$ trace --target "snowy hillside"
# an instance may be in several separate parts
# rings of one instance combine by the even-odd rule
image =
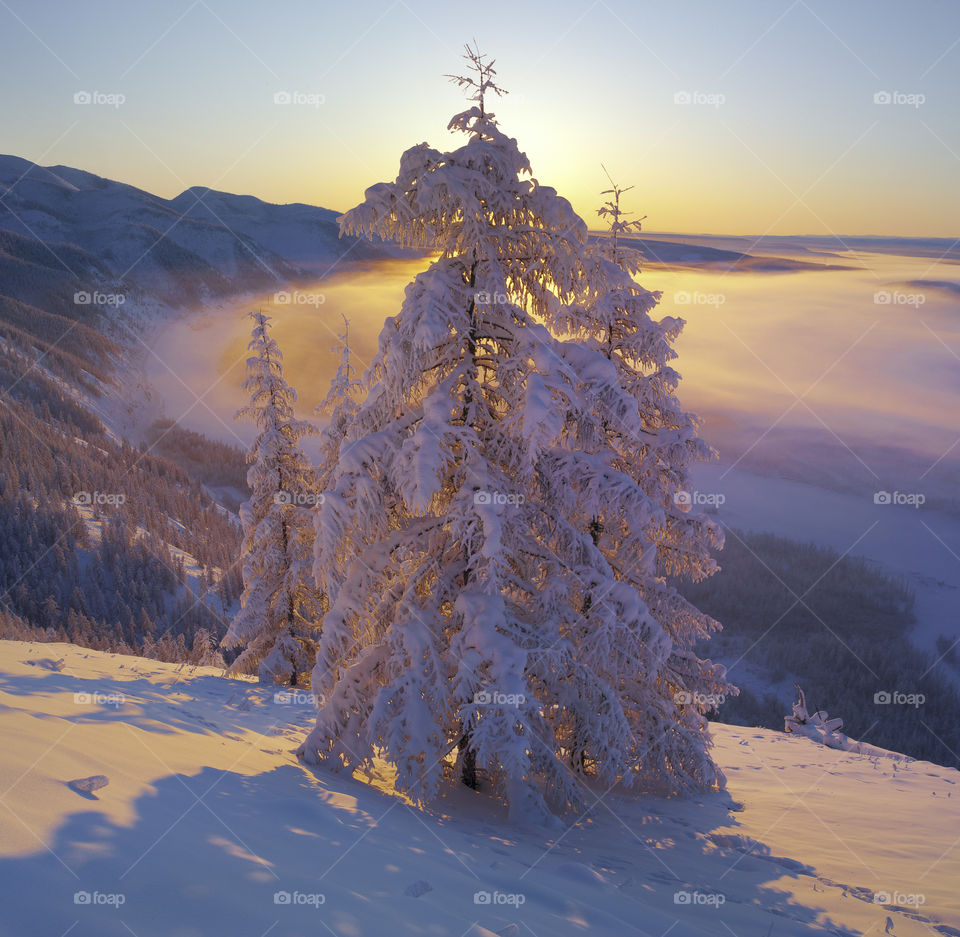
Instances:
[[[340,236],[333,211],[302,205],[273,205],[252,198],[194,188],[171,200],[70,167],[42,167],[18,157],[0,155],[0,532],[5,540],[0,562],[0,633],[7,637],[43,637],[117,649],[122,639],[144,652],[143,640],[162,636],[191,648],[198,627],[217,640],[225,629],[221,613],[238,596],[237,533],[231,520],[217,512],[212,496],[233,510],[246,495],[244,454],[229,447],[192,437],[167,415],[143,376],[144,360],[158,360],[146,344],[159,324],[203,306],[229,304],[309,278],[313,282],[345,256],[351,261],[387,256],[375,245]],[[107,538],[94,537],[74,498],[79,492],[102,499],[96,511],[110,520]],[[199,562],[200,588],[184,591],[192,565],[191,556]],[[212,588],[224,592],[211,603],[195,601]],[[143,444],[152,457],[129,448]],[[172,375],[176,355],[164,363]]]
[[[671,935],[675,937],[828,934],[960,935],[957,845],[960,811],[956,771],[894,756],[867,757],[833,750],[775,731],[714,725],[715,755],[728,777],[728,791],[690,800],[629,797],[614,790],[588,793],[589,811],[553,829],[507,826],[501,805],[463,788],[419,813],[388,792],[384,774],[354,778],[306,769],[293,754],[312,718],[305,695],[288,698],[252,683],[223,679],[218,672],[89,651],[69,645],[0,641],[0,787],[5,810],[0,813],[0,936],[35,934],[158,937],[162,935],[419,935],[469,937],[488,935]]]
[[[386,255],[378,247],[352,238],[340,240],[334,211],[305,205],[272,205],[255,198],[193,187],[170,201],[122,183],[64,166],[42,167],[15,156],[0,156],[0,227],[5,233],[0,242],[0,253],[22,268],[19,275],[26,279],[35,260],[30,253],[38,241],[60,262],[58,271],[73,273],[75,290],[94,294],[102,287],[106,295],[144,293],[177,307],[207,297],[266,288],[320,272],[348,252],[351,260],[375,259]],[[8,290],[9,282],[2,291],[20,301],[30,301]]]

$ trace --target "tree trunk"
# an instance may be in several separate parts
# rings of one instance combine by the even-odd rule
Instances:
[[[466,731],[458,743],[462,756],[462,783],[475,791],[479,788],[476,772],[476,753],[470,744],[470,732]]]
[[[462,779],[463,784],[474,790],[478,790],[478,785],[476,773],[476,751],[471,747],[470,730],[466,728],[458,744],[461,753]],[[471,297],[470,315],[471,323],[467,341],[467,352],[471,359],[472,374],[476,375],[477,370],[476,361],[476,295],[472,292]],[[467,421],[469,409],[472,403],[472,392],[468,387],[464,396],[462,419]],[[471,290],[475,290],[477,261],[475,256],[470,268],[469,283]],[[469,579],[469,562],[463,583],[465,587]]]

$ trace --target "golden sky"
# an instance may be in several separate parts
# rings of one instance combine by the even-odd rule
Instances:
[[[358,202],[366,185],[394,177],[401,151],[425,139],[438,148],[458,145],[444,127],[464,99],[442,76],[460,68],[459,51],[468,39],[496,57],[501,81],[512,93],[496,107],[504,128],[528,152],[537,178],[564,193],[592,226],[605,163],[621,185],[635,184],[631,203],[653,230],[737,234],[867,234],[957,236],[960,213],[960,126],[954,105],[960,80],[960,3],[930,0],[914,3],[821,0],[647,3],[618,0],[486,3],[475,17],[427,2],[283,3],[106,2],[90,5],[14,0],[0,7],[0,68],[12,93],[0,104],[5,151],[47,165],[66,164],[134,184],[168,198],[196,184],[281,202],[302,201],[342,210]],[[74,103],[77,93],[94,95],[90,104]]]

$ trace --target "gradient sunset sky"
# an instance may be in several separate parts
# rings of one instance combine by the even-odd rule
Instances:
[[[44,0],[0,0],[0,63],[6,92],[0,102],[1,151],[49,165],[72,165],[170,197],[195,184],[282,202],[302,201],[341,210],[356,204],[368,184],[394,178],[402,150],[424,140],[442,149],[460,144],[445,128],[448,118],[463,107],[463,95],[442,76],[460,70],[462,44],[473,39],[496,59],[500,78],[511,94],[494,107],[503,127],[529,155],[537,178],[557,188],[593,226],[604,162],[620,185],[635,184],[630,206],[646,216],[649,230],[743,234],[860,234],[960,236],[960,1],[740,0],[725,3],[622,0],[464,3],[390,2],[253,2],[249,0],[110,0],[81,4]],[[84,91],[94,97],[90,104],[74,102]]]

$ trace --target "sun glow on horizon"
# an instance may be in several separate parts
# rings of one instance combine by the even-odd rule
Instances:
[[[529,155],[535,176],[565,196],[592,228],[605,184],[602,162],[623,185],[635,185],[630,204],[655,230],[714,234],[955,236],[960,209],[960,128],[952,109],[960,76],[960,6],[920,2],[912,8],[911,42],[901,42],[899,9],[893,0],[838,6],[817,0],[776,11],[759,2],[726,9],[697,0],[682,15],[667,7],[648,17],[624,0],[582,9],[562,0],[549,11],[492,0],[489,18],[467,30],[497,60],[498,78],[510,92],[493,106],[502,127]],[[36,14],[27,10],[0,32],[0,47],[7,70],[18,75],[18,94],[4,102],[5,150],[45,165],[67,165],[123,181],[168,198],[196,184],[281,203],[302,202],[344,211],[360,201],[368,185],[394,179],[401,152],[423,140],[442,150],[456,145],[445,124],[467,102],[443,76],[458,69],[464,24],[440,20],[424,31],[431,10],[422,0],[390,7],[372,18],[362,3],[333,10],[295,1],[283,17],[267,18],[253,0],[237,0],[226,23],[195,5],[177,21],[159,0],[148,0],[134,9],[115,4],[97,13],[65,6],[43,26],[46,50],[35,46]],[[84,102],[84,88],[123,102],[112,106]]]

